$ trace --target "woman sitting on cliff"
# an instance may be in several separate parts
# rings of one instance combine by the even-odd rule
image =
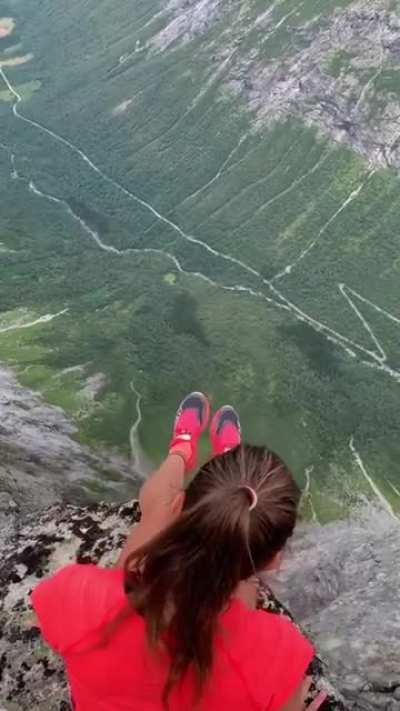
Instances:
[[[69,565],[35,587],[31,598],[44,639],[64,658],[76,711],[190,711],[194,709],[205,711],[301,711],[310,683],[305,674],[314,652],[312,646],[285,617],[256,610],[257,573],[277,567],[282,550],[295,525],[300,490],[279,457],[261,447],[241,445],[239,418],[229,405],[216,412],[211,424],[212,459],[200,469],[195,478],[185,478],[196,466],[199,437],[208,425],[210,413],[208,399],[200,393],[192,393],[182,401],[175,420],[172,442],[165,462],[144,484],[140,494],[141,522],[133,528],[114,568],[107,569],[92,565]],[[309,708],[317,709],[323,698],[319,697]]]

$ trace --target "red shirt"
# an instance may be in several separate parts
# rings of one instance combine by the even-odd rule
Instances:
[[[107,569],[92,565],[71,564],[37,585],[31,597],[43,635],[52,648],[64,658],[73,698],[78,711],[163,711],[161,696],[168,670],[168,659],[150,651],[147,646],[143,618],[133,611],[120,623],[105,643],[102,633],[109,622],[127,606],[123,586],[123,571],[117,568]],[[267,612],[250,610],[240,600],[233,600],[229,608],[220,618],[220,632],[215,639],[214,666],[199,706],[199,711],[278,711],[292,695],[301,682],[314,653],[312,646],[287,618]],[[193,711],[194,673],[188,672],[183,681],[172,691],[169,702],[169,711]]]

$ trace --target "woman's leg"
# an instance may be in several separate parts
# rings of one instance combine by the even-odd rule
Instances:
[[[148,518],[154,515],[159,515],[164,511],[170,511],[174,498],[184,489],[185,475],[185,462],[182,456],[177,453],[170,453],[155,472],[151,474],[142,486],[139,495],[139,500],[142,518]]]
[[[141,488],[139,496],[140,509],[142,514],[140,522],[133,527],[125,543],[116,565],[122,567],[130,553],[144,545],[152,538],[169,525],[181,511],[184,499],[185,461],[180,454],[175,453],[168,455],[160,466],[146,481]]]
[[[198,443],[201,434],[209,423],[210,409],[208,399],[202,393],[194,392],[187,396],[180,404],[174,423],[172,439],[168,455],[157,471],[155,471],[143,485],[139,495],[139,501],[142,515],[140,523],[134,526],[119,557],[117,565],[123,566],[127,558],[133,551],[146,543],[164,528],[171,524],[181,511],[184,501],[184,493],[185,473],[195,468],[197,464]]]

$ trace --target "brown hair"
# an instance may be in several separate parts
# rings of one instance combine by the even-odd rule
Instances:
[[[213,656],[213,638],[217,629],[218,617],[227,605],[238,584],[266,566],[283,547],[294,529],[300,492],[291,474],[278,456],[262,447],[242,445],[206,463],[188,487],[183,511],[176,521],[148,543],[130,555],[125,563],[125,587],[130,604],[145,618],[149,645],[154,648],[161,644],[166,646],[171,660],[169,673],[163,695],[163,701],[168,707],[168,697],[172,688],[193,664],[196,675],[199,697],[212,668]],[[252,495],[246,486],[253,488],[257,495],[257,504],[251,511]]]

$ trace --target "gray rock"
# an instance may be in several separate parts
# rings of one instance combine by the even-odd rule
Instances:
[[[247,67],[240,88],[260,122],[280,120],[295,115],[336,141],[349,144],[372,164],[380,166],[400,166],[400,154],[394,145],[399,133],[397,119],[400,104],[394,95],[381,94],[380,99],[384,103],[378,115],[371,117],[371,101],[375,93],[375,81],[386,67],[398,62],[398,52],[400,33],[397,17],[387,9],[383,0],[375,0],[366,6],[365,2],[354,3],[340,12],[335,13],[323,23],[317,23],[296,31],[299,36],[301,49],[283,61],[279,58],[266,64],[264,60],[253,61]],[[343,57],[343,68],[332,74],[328,65],[336,57]]]
[[[126,459],[116,454],[99,451],[95,453],[88,447],[81,444],[73,438],[76,428],[60,408],[47,405],[38,394],[20,386],[11,371],[0,368],[0,516],[14,502],[27,511],[45,506],[61,500],[67,500],[73,503],[87,503],[100,495],[105,498],[122,501],[137,493],[141,478]]]
[[[335,685],[350,704],[354,703],[356,708],[383,708],[395,698],[396,689],[400,686],[400,614],[399,605],[400,571],[398,564],[400,549],[400,523],[389,516],[386,511],[369,508],[350,520],[327,525],[323,527],[303,526],[293,542],[287,568],[278,575],[275,589],[316,644],[329,666]]]
[[[397,700],[393,699],[387,703],[386,707],[386,711],[400,711],[400,704]]]
[[[199,35],[206,35],[221,20],[221,44],[211,43],[210,64],[214,67],[209,83],[220,83],[223,88],[243,97],[254,115],[256,128],[295,116],[315,128],[324,136],[348,145],[365,157],[371,166],[400,168],[400,149],[398,119],[400,108],[399,96],[394,91],[379,87],[379,78],[387,69],[397,71],[400,65],[400,20],[391,3],[386,0],[358,0],[323,16],[318,15],[302,25],[296,24],[296,15],[286,23],[275,7],[281,3],[271,3],[266,9],[261,2],[258,15],[254,16],[254,8],[243,6],[238,12],[228,0],[170,0],[158,14],[162,26],[144,48],[150,51],[166,51],[177,44],[184,44]],[[280,56],[266,59],[265,44],[270,36],[273,40],[281,27],[289,25],[292,38],[291,48]]]
[[[170,0],[166,5],[165,9],[161,13],[166,19],[166,26],[152,38],[150,46],[160,51],[163,51],[176,42],[185,43],[197,36],[205,33],[221,15],[223,7],[223,0]]]

